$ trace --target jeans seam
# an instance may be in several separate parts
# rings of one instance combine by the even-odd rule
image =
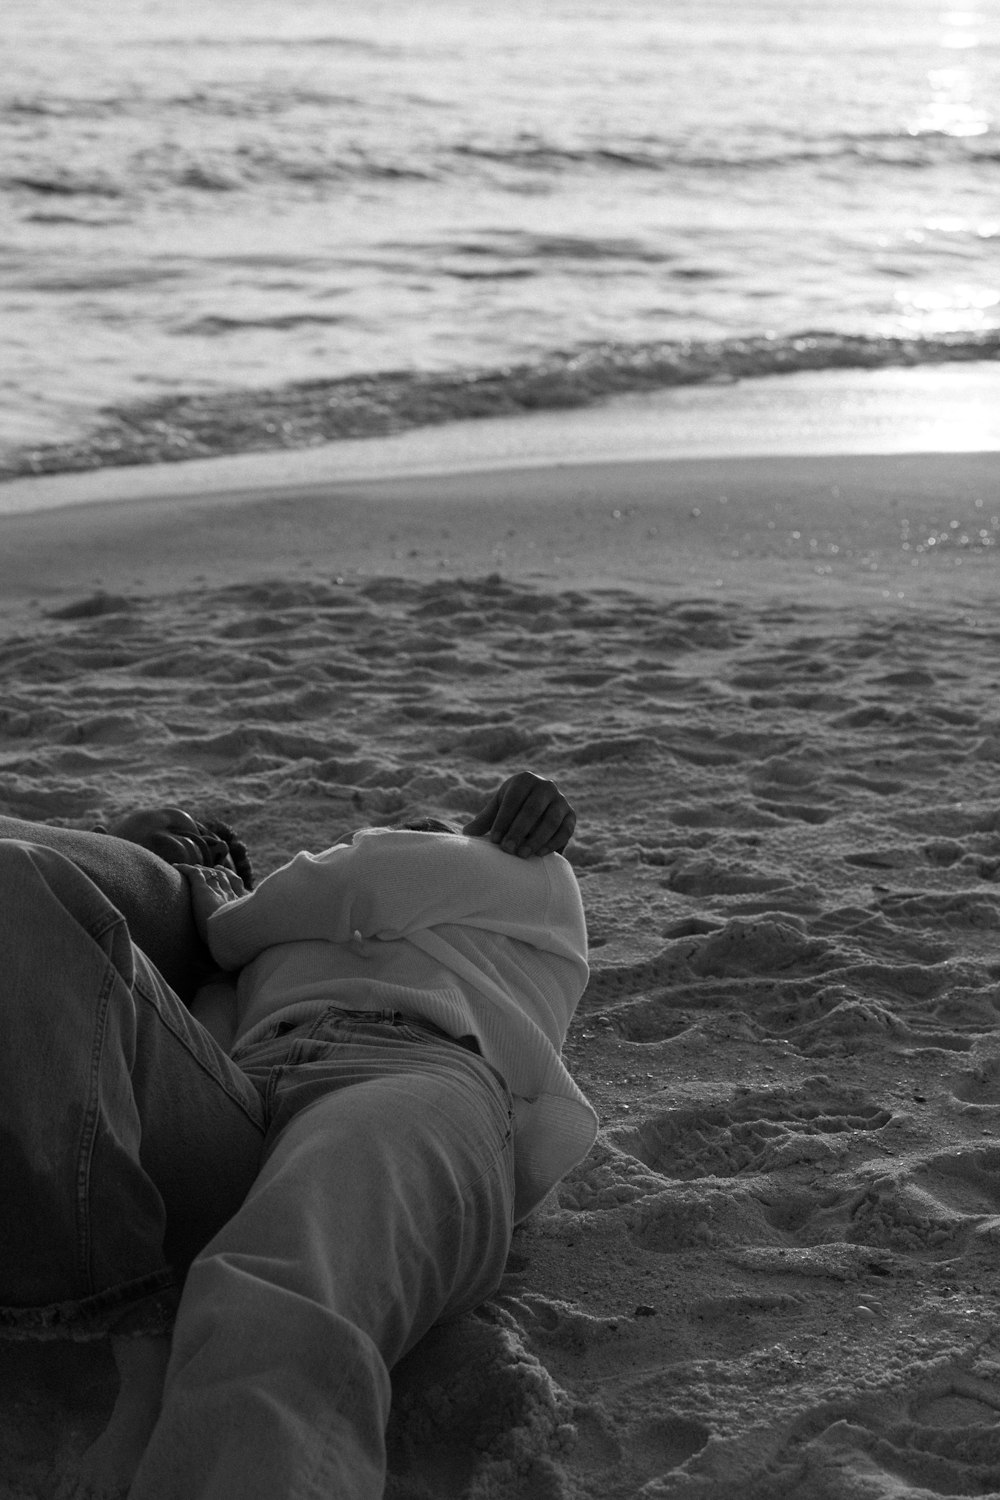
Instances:
[[[512,1115],[508,1121],[508,1127],[501,1147],[486,1169],[466,1184],[462,1191],[460,1213],[465,1214],[471,1193],[483,1179],[496,1171],[506,1156],[511,1180],[507,1219],[507,1242],[508,1252],[513,1232],[513,1215],[514,1201],[513,1120]],[[459,1315],[477,1305],[496,1290],[496,1283],[489,1291],[477,1292],[474,1302],[463,1308],[463,1302],[469,1303],[468,1296],[460,1300],[454,1311],[450,1313],[442,1313],[438,1319]],[[436,1222],[441,1223],[448,1216],[442,1215]]]
[[[99,1116],[100,1071],[104,1053],[109,1003],[116,976],[113,966],[108,961],[98,999],[94,1039],[90,1060],[88,1100],[80,1135],[77,1157],[76,1188],[77,1242],[78,1272],[88,1295],[92,1294],[94,1278],[93,1255],[93,1240],[89,1207],[90,1185]]]
[[[507,1123],[499,1149],[493,1155],[486,1166],[463,1184],[460,1191],[461,1205],[457,1211],[452,1205],[434,1219],[434,1225],[441,1224],[457,1212],[465,1212],[465,1201],[472,1190],[494,1171],[505,1155],[513,1153],[513,1111],[507,1109]]]
[[[268,1071],[262,1096],[266,1121],[270,1124],[274,1112],[275,1098],[280,1080],[293,1064],[277,1064]]]
[[[330,1444],[334,1427],[341,1415],[337,1408],[338,1399],[347,1382],[345,1377],[341,1382],[336,1394],[329,1398],[331,1416],[323,1435],[321,1450],[309,1475],[305,1476],[303,1488],[295,1500],[320,1500],[328,1493]],[[513,1113],[508,1110],[508,1121],[502,1144],[484,1168],[461,1187],[458,1205],[452,1205],[432,1221],[437,1226],[456,1216],[462,1216],[467,1212],[469,1199],[474,1189],[493,1172],[512,1148],[513,1130]],[[514,1226],[508,1222],[508,1244]],[[484,1299],[491,1294],[484,1291],[477,1301]],[[448,1314],[440,1314],[435,1322]],[[511,1209],[513,1205],[513,1192],[511,1192]]]
[[[106,935],[117,927],[125,925],[124,919],[121,913],[113,906],[102,911],[99,918],[85,925],[81,923],[81,927],[92,941],[100,945]]]
[[[508,1119],[508,1125],[499,1149],[485,1168],[463,1186],[462,1195],[463,1201],[474,1188],[493,1172],[504,1156],[509,1154],[512,1144],[513,1133],[512,1122]],[[448,1214],[443,1214],[438,1218],[437,1223],[443,1222],[453,1210],[449,1210]]]

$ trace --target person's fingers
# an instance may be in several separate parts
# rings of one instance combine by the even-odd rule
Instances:
[[[525,772],[512,776],[497,792],[498,805],[490,830],[490,838],[512,852],[537,820],[549,797],[546,789],[553,786],[530,773]]]
[[[148,847],[157,855],[168,863],[175,864],[183,863],[197,865],[211,864],[205,857],[205,848],[196,835],[177,831],[161,830],[150,836]]]
[[[546,816],[540,824],[520,844],[517,853],[524,858],[545,853],[562,852],[573,834],[576,818],[571,810],[561,816],[562,808],[553,808],[552,817]]]
[[[156,810],[153,815],[159,817],[165,827],[173,828],[185,833],[191,834],[197,832],[200,826],[194,817],[181,808],[171,806]]]
[[[214,891],[222,891],[234,896],[241,896],[247,893],[247,888],[238,874],[224,866],[203,864],[200,860],[195,862],[178,862],[175,867],[193,882]]]
[[[476,833],[488,833],[493,842],[500,842],[509,835],[511,824],[534,789],[540,785],[552,785],[541,781],[534,773],[522,771],[508,778],[492,796],[486,806],[474,821]]]
[[[518,771],[493,793],[486,805],[462,830],[467,835],[488,835],[508,853],[516,853],[524,858],[545,853],[562,852],[576,829],[576,814],[556,783],[529,771]]]
[[[183,809],[175,806],[167,806],[139,810],[112,821],[106,830],[111,834],[148,849],[170,864],[181,860],[203,863],[222,863],[228,854],[228,846]]]
[[[150,809],[133,815],[133,821],[137,824],[145,827],[152,833],[162,833],[194,838],[199,834],[199,825],[195,819],[183,809],[172,806]]]
[[[538,781],[527,791],[527,795],[520,795],[519,802],[515,809],[514,802],[521,789],[513,787],[509,805],[510,814],[505,825],[501,822],[506,811],[503,800],[495,825],[500,834],[501,845],[507,852],[520,852],[523,847],[531,854],[553,834],[560,825],[570,806],[551,782]]]
[[[229,853],[228,846],[220,839],[210,833],[198,824],[196,833],[186,836],[199,852],[199,862],[207,866],[217,866],[223,864]]]
[[[188,864],[224,865],[229,853],[229,845],[213,835],[197,831],[185,832],[176,829],[163,829],[149,839],[151,850],[171,865],[181,861]]]
[[[487,835],[507,852],[527,856],[563,850],[572,836],[577,821],[573,809],[554,783],[525,770],[509,778],[493,795],[482,810],[462,831],[469,835]]]
[[[515,821],[510,832],[510,841],[515,843],[516,853],[524,855],[535,854],[542,848],[560,827],[566,813],[566,805],[563,800],[557,804],[544,807],[536,818],[525,826],[531,816],[526,807]]]
[[[175,864],[181,861],[209,866],[227,866],[233,870],[230,848],[226,841],[217,834],[178,809],[162,809],[156,813],[156,825],[145,839],[146,846],[168,863]]]
[[[570,842],[576,823],[576,813],[565,805],[560,808],[553,808],[553,816],[544,819],[521,841],[516,851],[522,859],[531,855],[546,855],[546,853],[561,853]]]
[[[524,844],[517,851],[519,856],[526,857],[530,854],[539,857],[552,853],[562,853],[570,842],[576,826],[576,815],[570,810],[562,819],[555,832],[542,842],[532,840],[530,848]]]
[[[487,803],[473,819],[463,827],[462,832],[468,836],[479,836],[484,834],[491,828],[498,808],[500,804],[500,794],[499,790],[492,795]]]

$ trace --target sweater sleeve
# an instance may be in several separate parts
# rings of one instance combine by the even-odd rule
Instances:
[[[318,855],[302,853],[262,881],[254,891],[214,913],[208,924],[208,943],[216,962],[227,969],[242,967],[265,949],[280,943],[309,940],[345,943],[357,936],[389,940],[447,923],[479,927],[573,959],[587,954],[582,902],[570,865],[559,855],[522,860],[504,853],[487,840],[456,835],[393,830],[370,830],[356,836],[354,844],[338,845]]]

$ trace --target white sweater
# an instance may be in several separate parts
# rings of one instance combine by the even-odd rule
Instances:
[[[567,1071],[560,1056],[567,1029],[588,978],[586,930],[579,888],[569,863],[558,855],[520,860],[481,838],[397,830],[367,830],[317,856],[302,852],[261,882],[254,891],[218,910],[208,921],[208,942],[214,958],[224,969],[238,969],[236,1047],[243,1048],[278,1017],[298,1022],[317,1016],[332,1003],[351,1009],[394,1009],[432,1021],[453,1036],[475,1035],[484,1058],[504,1075],[515,1098],[515,1219],[523,1219],[565,1173],[587,1153],[596,1135],[597,1115]]]

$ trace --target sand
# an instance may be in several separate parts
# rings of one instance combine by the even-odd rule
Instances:
[[[566,1048],[570,1065],[602,1117],[597,1148],[517,1234],[502,1289],[481,1312],[429,1337],[394,1374],[390,1500],[730,1500],[877,1500],[1000,1492],[1000,797],[1000,628],[996,616],[1000,458],[989,453],[788,454],[543,464],[209,493],[168,474],[133,476],[137,505],[75,503],[0,519],[0,809],[80,827],[138,803],[171,801],[227,815],[246,834],[261,869],[365,819],[379,823],[416,809],[462,815],[510,771],[525,764],[559,779],[580,813],[572,854],[588,912],[594,973]],[[48,1462],[80,1446],[100,1420],[112,1381],[99,1351],[6,1349],[0,1359],[2,1494],[51,1495]]]

